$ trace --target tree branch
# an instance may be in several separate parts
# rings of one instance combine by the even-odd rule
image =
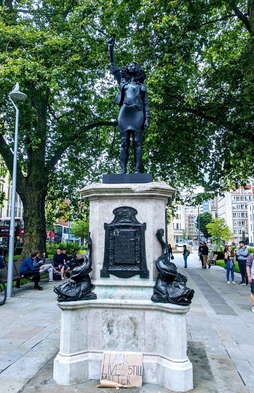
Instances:
[[[76,140],[80,138],[80,134],[78,135],[74,132],[73,137],[66,139],[65,143],[62,144],[56,151],[54,155],[50,160],[47,165],[47,167],[54,167],[60,159],[62,155],[65,151],[70,145],[71,142]],[[94,128],[97,128],[103,126],[110,126],[114,127],[119,123],[115,120],[110,122],[104,121],[99,122],[91,123],[85,126],[81,127],[80,131],[85,132],[86,132]]]
[[[253,132],[248,128],[243,127],[242,122],[240,124],[231,122],[227,120],[226,116],[221,115],[219,116],[214,115],[209,115],[209,106],[203,106],[198,103],[195,108],[193,108],[184,105],[180,110],[178,105],[175,107],[175,111],[183,113],[190,113],[197,116],[202,119],[207,120],[207,121],[227,130],[233,132],[235,136],[240,134],[242,139],[243,138],[248,141],[252,144],[253,138]],[[184,101],[183,97],[172,94],[168,96],[171,97],[179,103],[181,103]],[[164,109],[175,112],[173,107],[169,106]],[[171,102],[170,98],[168,102]]]
[[[207,25],[219,22],[224,20],[227,19],[235,17],[235,15],[233,14],[229,14],[227,15],[226,15],[223,17],[217,19],[211,20],[209,20],[209,21],[202,24],[198,26],[200,28]]]
[[[13,154],[11,150],[5,140],[3,136],[4,135],[0,135],[0,152],[3,158],[9,172],[12,177],[13,169]],[[23,174],[17,162],[17,176],[21,179],[23,179]]]
[[[224,128],[229,131],[233,132],[235,136],[239,136],[239,131],[240,129],[241,137],[251,142],[252,144],[253,138],[253,134],[249,130],[245,131],[241,125],[237,124],[235,124],[227,120],[223,117],[219,117],[207,115],[207,109],[204,107],[200,107],[197,109],[189,108],[185,110],[193,114],[214,124]]]
[[[234,11],[236,16],[241,20],[250,34],[252,33],[252,28],[249,20],[240,10],[237,6],[235,1],[232,1],[232,7]]]
[[[22,13],[31,14],[31,10],[20,9],[16,9],[16,10],[18,13]]]

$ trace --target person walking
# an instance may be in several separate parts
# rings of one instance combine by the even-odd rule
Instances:
[[[201,266],[203,267],[203,257],[202,253],[203,247],[203,243],[200,242],[198,250],[198,255],[201,262]]]
[[[245,243],[244,241],[240,241],[239,243],[239,247],[236,251],[236,255],[238,262],[240,272],[241,276],[241,283],[240,281],[239,285],[244,285],[248,284],[248,281],[246,275],[246,263],[248,255],[248,249],[245,245]]]
[[[224,258],[226,265],[226,274],[227,284],[230,284],[230,271],[231,273],[231,278],[232,284],[236,284],[234,280],[235,261],[235,254],[231,246],[229,246],[224,254]]]
[[[172,259],[173,260],[174,259],[173,252],[171,244],[168,244],[168,250],[169,260]]]
[[[254,312],[254,254],[250,254],[247,259],[246,262],[246,270],[248,282],[250,284],[251,292],[250,297],[252,305],[252,312]]]
[[[209,268],[211,267],[211,264],[208,263],[208,256],[209,250],[207,246],[206,242],[204,242],[202,248],[203,265],[203,268],[206,268],[207,263]]]
[[[187,268],[187,259],[190,254],[190,252],[187,248],[186,245],[183,245],[183,254],[184,264],[184,268]]]

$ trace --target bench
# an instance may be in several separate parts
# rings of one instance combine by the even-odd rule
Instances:
[[[20,288],[22,278],[30,279],[32,282],[33,278],[33,275],[24,277],[24,276],[19,274],[19,272],[20,266],[22,262],[14,262],[13,267],[13,275],[12,282],[16,282],[15,288]],[[5,283],[7,283],[8,279],[8,264],[6,264],[5,268],[1,269],[0,270],[0,276],[1,280]],[[45,274],[47,273],[46,271]]]
[[[16,288],[20,288],[20,282],[22,277],[20,276],[19,271],[20,263],[15,262],[13,266],[13,278],[12,280],[13,282],[16,281]],[[7,263],[4,269],[3,267],[0,271],[0,276],[1,280],[5,283],[7,283],[8,279],[8,265]]]
[[[218,257],[218,254],[213,254],[213,256],[209,256],[208,261],[209,264],[213,264],[216,265],[216,261]]]
[[[25,277],[19,274],[19,272],[20,266],[22,262],[19,262],[15,261],[13,267],[13,277],[12,282],[16,282],[15,288],[20,288],[21,283],[21,279],[24,278],[28,279],[33,280],[33,276],[31,276]],[[2,281],[6,284],[8,280],[8,264],[6,264],[6,266],[4,268],[0,269],[0,277]],[[46,264],[52,264],[53,267],[53,258],[46,258]],[[48,272],[44,272],[43,275],[46,274],[48,274]],[[81,257],[83,256],[82,254]]]

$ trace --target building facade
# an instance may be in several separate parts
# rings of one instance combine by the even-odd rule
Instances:
[[[0,207],[0,216],[1,218],[6,217],[10,217],[11,213],[11,209],[12,189],[11,177],[8,175],[7,176],[4,183],[0,186],[1,187],[1,191],[5,193],[5,197],[4,206]],[[20,197],[16,192],[15,203],[15,217],[23,217],[23,205]]]
[[[246,189],[242,188],[234,189],[230,192],[226,192],[224,196],[218,196],[218,218],[224,218],[226,223],[231,230],[234,234],[234,241],[237,245],[240,240],[245,240],[248,244],[250,232],[249,225],[248,206],[253,200],[253,188],[252,184],[249,184]]]
[[[247,203],[248,211],[248,229],[249,241],[249,245],[254,246],[254,201]]]

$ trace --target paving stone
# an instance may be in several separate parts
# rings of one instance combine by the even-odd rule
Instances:
[[[2,372],[1,376],[15,378],[23,378],[27,379],[31,378],[43,367],[45,363],[45,359],[44,358],[34,357],[28,358],[30,357],[24,356],[13,363],[6,369]]]

